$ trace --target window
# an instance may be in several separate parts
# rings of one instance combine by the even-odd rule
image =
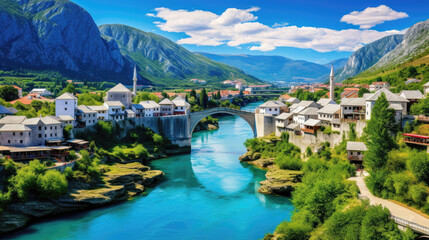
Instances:
[[[40,134],[38,134],[38,138],[42,138],[42,135]]]
[[[20,132],[21,137],[23,134],[23,132]]]
[[[45,125],[45,130],[47,130],[47,127]]]
[[[67,105],[68,103],[66,100],[65,104]]]
[[[15,132],[13,132],[13,136],[15,136]]]
[[[57,126],[55,126],[55,129],[57,129]]]
[[[8,140],[8,143],[10,143],[10,140]]]
[[[57,133],[55,133],[55,138],[57,135]]]
[[[23,140],[20,140],[21,145],[23,142]]]
[[[45,134],[45,139],[47,136],[47,134]]]
[[[52,130],[53,129],[51,125],[50,130]]]
[[[39,126],[38,128],[39,132],[41,130],[41,126]]]
[[[67,111],[67,108],[65,108],[65,111]]]
[[[52,137],[52,133],[51,132],[50,137]]]

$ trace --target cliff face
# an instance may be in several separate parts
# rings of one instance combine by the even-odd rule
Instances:
[[[403,41],[399,44],[390,52],[382,57],[369,71],[373,71],[384,68],[393,67],[397,65],[405,62],[423,53],[428,51],[429,47],[429,19],[425,21],[417,23],[412,26],[408,29],[404,35]]]
[[[121,54],[117,43],[113,40],[106,40],[101,37],[97,26],[88,12],[72,2],[65,0],[4,0],[0,5],[0,27],[2,31],[0,38],[0,61],[3,66],[20,66],[33,69],[53,69],[90,78],[101,79],[111,76],[132,76],[133,62]]]
[[[393,50],[403,39],[403,35],[390,35],[392,36],[387,36],[371,43],[370,43],[359,49],[350,56],[346,64],[343,69],[336,78],[336,80],[341,81],[354,76],[366,70],[375,64],[387,53]]]

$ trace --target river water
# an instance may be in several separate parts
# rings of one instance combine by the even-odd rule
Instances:
[[[81,213],[75,213],[49,219],[31,226],[8,237],[12,239],[39,240],[86,239],[90,240],[103,239],[158,239],[162,240],[179,239],[261,239],[267,232],[272,232],[279,223],[285,219],[289,220],[293,210],[293,206],[288,198],[267,196],[258,193],[259,182],[263,180],[265,172],[239,161],[238,157],[246,151],[243,142],[248,138],[252,138],[253,134],[249,125],[241,117],[227,116],[219,118],[220,130],[198,132],[193,134],[192,143],[192,153],[155,161],[151,163],[152,168],[166,172],[164,181],[151,190],[148,196],[140,196],[126,202]],[[252,110],[261,103],[255,103],[247,105],[244,110]]]

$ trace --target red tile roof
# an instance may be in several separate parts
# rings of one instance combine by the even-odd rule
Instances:
[[[16,100],[10,102],[11,104],[15,104],[16,102],[20,102],[25,105],[30,105],[32,101],[36,100],[41,101],[48,101],[53,102],[54,100],[55,99],[51,99],[41,96],[36,95],[38,94],[28,94],[28,95]]]

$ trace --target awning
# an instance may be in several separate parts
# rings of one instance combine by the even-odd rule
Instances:
[[[418,138],[423,139],[429,139],[429,136],[419,135],[415,134],[403,133],[403,136]]]
[[[11,147],[9,151],[12,153],[17,152],[31,152],[44,151],[48,151],[52,150],[50,148],[42,147]]]
[[[49,140],[46,140],[46,143],[59,143],[63,142],[59,139],[53,139]]]
[[[53,146],[48,148],[51,148],[49,149],[56,150],[67,150],[71,148],[71,146]]]

